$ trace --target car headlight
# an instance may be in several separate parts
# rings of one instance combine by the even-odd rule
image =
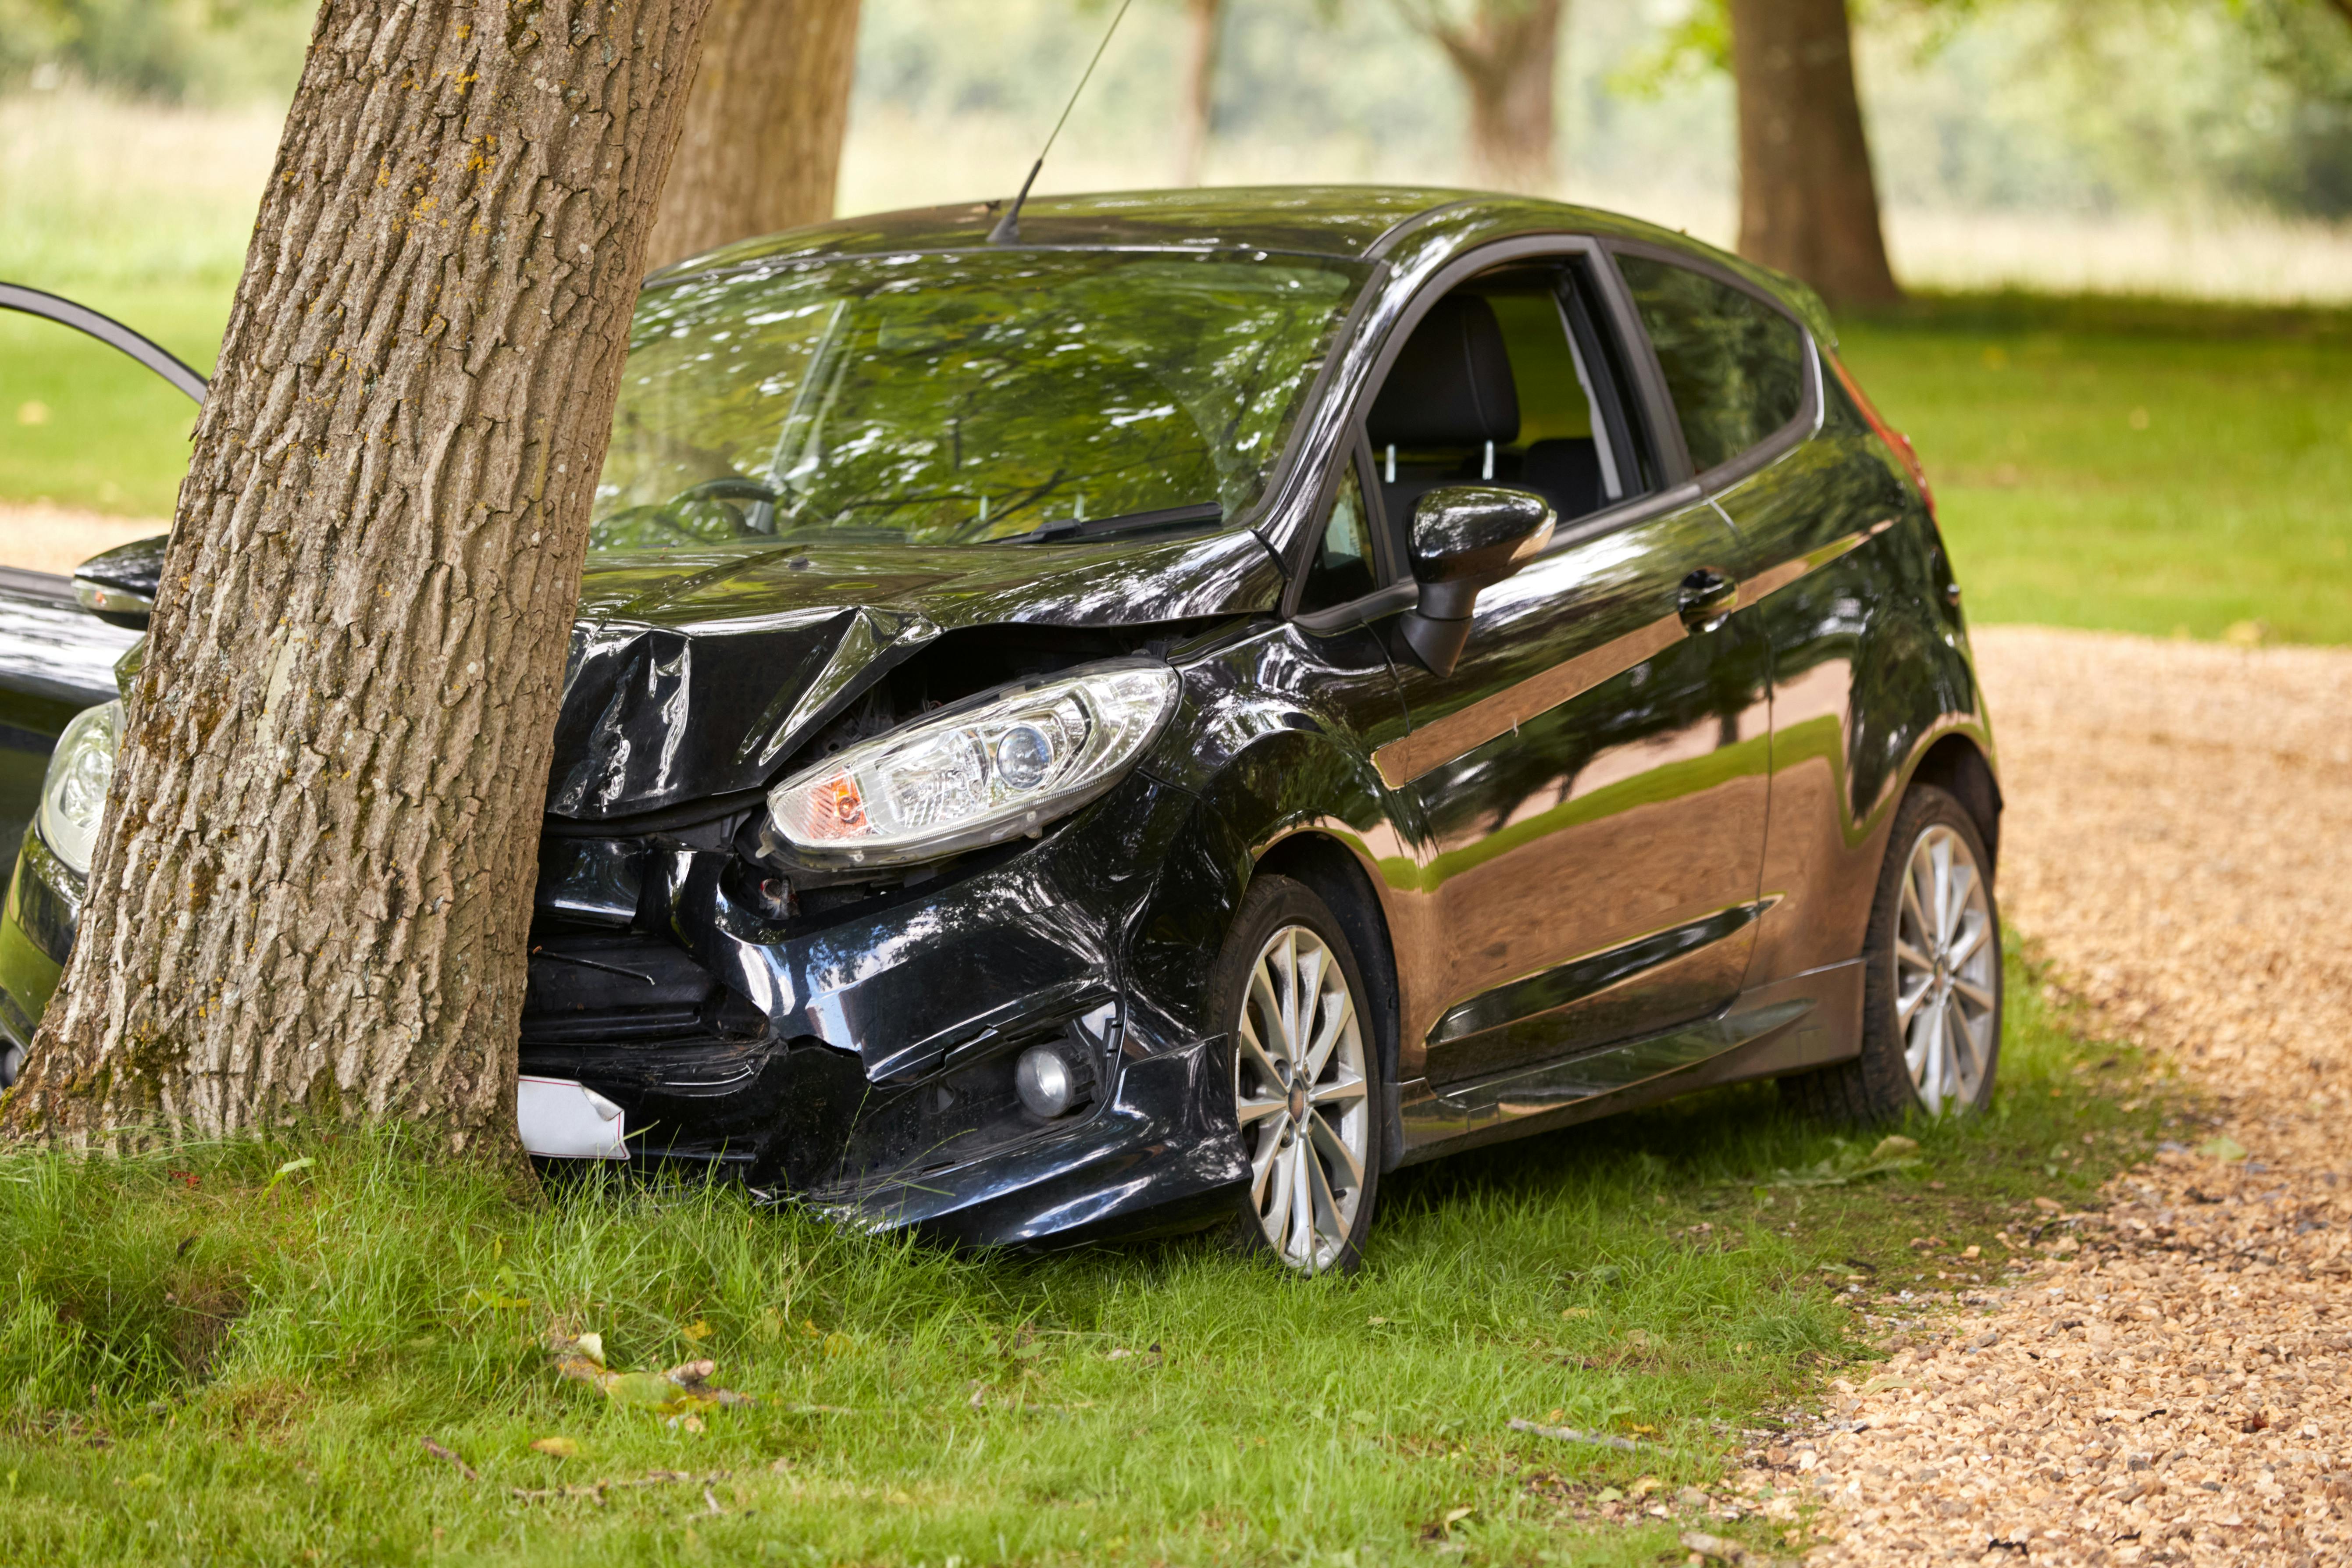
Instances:
[[[907,864],[996,842],[1029,832],[1100,795],[1157,736],[1176,704],[1180,679],[1169,666],[1138,660],[1094,666],[1081,672],[992,691],[935,711],[885,736],[845,749],[780,784],[768,796],[772,822],[797,857],[818,866]]]
[[[42,789],[37,817],[39,834],[51,851],[77,875],[87,876],[104,811],[121,736],[122,706],[119,700],[82,711],[68,722],[52,752]]]

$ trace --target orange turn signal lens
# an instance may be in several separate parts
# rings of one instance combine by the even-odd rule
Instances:
[[[865,802],[855,777],[845,773],[820,784],[808,793],[808,826],[811,837],[818,840],[848,838],[862,836],[869,826]]]

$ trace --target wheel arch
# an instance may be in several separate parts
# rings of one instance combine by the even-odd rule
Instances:
[[[1914,766],[1908,782],[1933,784],[1957,798],[1977,826],[1990,862],[1987,869],[1997,874],[2000,851],[2000,825],[2004,801],[1990,761],[1972,735],[1952,731],[1934,741]]]
[[[1402,1011],[1395,949],[1384,905],[1360,856],[1337,835],[1318,826],[1306,826],[1290,831],[1262,848],[1251,867],[1251,876],[1282,875],[1302,883],[1320,898],[1342,927],[1369,991],[1381,1073],[1383,1104],[1382,1170],[1394,1169],[1403,1151],[1399,1075]]]

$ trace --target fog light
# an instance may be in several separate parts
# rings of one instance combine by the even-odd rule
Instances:
[[[1041,1046],[1030,1048],[1018,1058],[1014,1074],[1016,1092],[1024,1108],[1041,1118],[1057,1117],[1070,1109],[1076,1096],[1076,1083],[1067,1061],[1054,1048]]]

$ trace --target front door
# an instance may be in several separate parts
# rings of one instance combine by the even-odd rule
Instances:
[[[1753,937],[1769,794],[1769,651],[1751,617],[1730,618],[1721,595],[1735,567],[1736,536],[1688,486],[1660,493],[1661,458],[1643,437],[1592,275],[1580,262],[1556,262],[1476,278],[1432,308],[1383,384],[1366,429],[1391,530],[1402,530],[1418,493],[1455,477],[1539,489],[1561,516],[1552,550],[1483,595],[1457,668],[1433,675],[1392,640],[1410,729],[1376,759],[1421,829],[1416,870],[1445,942],[1444,983],[1404,1034],[1409,1077],[1414,1040],[1425,1041],[1424,1076],[1441,1087],[1703,1018],[1726,1005],[1742,984]]]

